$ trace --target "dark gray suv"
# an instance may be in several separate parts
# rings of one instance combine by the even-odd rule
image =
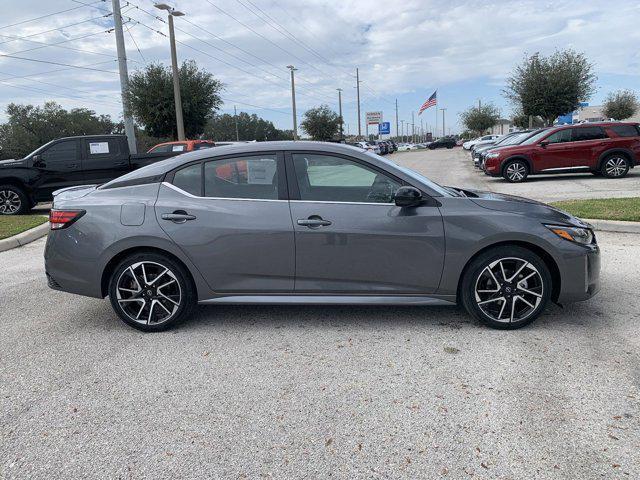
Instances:
[[[550,300],[561,303],[586,300],[599,289],[599,249],[589,224],[547,205],[517,197],[446,187],[362,149],[339,144],[306,142],[277,142],[249,144],[192,152],[150,165],[100,186],[74,187],[56,192],[50,216],[51,229],[45,252],[47,282],[54,289],[100,298],[109,297],[115,311],[127,324],[142,330],[162,330],[190,316],[196,304],[380,304],[407,305],[462,304],[473,317],[495,328],[516,328],[528,324],[542,312]]]

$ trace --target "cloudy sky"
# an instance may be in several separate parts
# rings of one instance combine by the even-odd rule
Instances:
[[[399,119],[411,122],[411,114],[437,88],[440,108],[446,108],[446,130],[458,131],[458,113],[479,100],[496,103],[507,117],[512,109],[501,93],[505,78],[526,53],[549,53],[566,46],[585,53],[595,65],[599,89],[589,103],[598,104],[609,91],[623,88],[636,89],[640,83],[640,3],[636,1],[608,0],[503,1],[361,0],[167,0],[187,15],[176,19],[179,60],[192,59],[225,83],[223,111],[243,110],[266,117],[282,128],[291,128],[290,90],[287,64],[296,65],[298,113],[325,102],[337,110],[337,88],[342,88],[345,121],[351,134],[357,131],[355,68],[360,68],[362,111],[383,110],[385,119],[395,122],[395,99],[399,104]],[[0,26],[0,121],[5,118],[4,109],[9,102],[40,104],[52,98],[66,107],[82,106],[120,118],[121,110],[110,0],[4,0]],[[125,36],[130,72],[150,62],[170,62],[167,24],[155,17],[164,17],[151,0],[121,0],[126,27]],[[433,129],[437,114],[433,107],[415,120]],[[437,112],[440,130],[442,112]]]

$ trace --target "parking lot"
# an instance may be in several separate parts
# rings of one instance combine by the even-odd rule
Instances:
[[[396,307],[232,306],[200,307],[195,318],[169,333],[144,334],[123,325],[106,301],[72,296],[46,287],[42,256],[44,240],[0,254],[1,402],[0,478],[438,478],[640,478],[637,453],[640,448],[640,340],[637,336],[640,305],[636,292],[640,274],[631,259],[640,256],[640,246],[636,235],[599,233],[603,256],[602,292],[592,300],[562,308],[554,306],[530,327],[513,332],[482,328],[457,307]],[[587,175],[578,179],[538,177],[518,186],[474,172],[467,152],[455,151],[419,151],[388,157],[444,183],[513,193],[545,200],[600,195],[612,196],[637,188],[640,176],[634,172],[625,180],[604,180]]]
[[[558,175],[538,175],[528,177],[526,182],[519,184],[511,184],[501,178],[490,177],[474,167],[469,152],[459,148],[450,150],[442,149],[433,151],[427,150],[416,150],[409,152],[399,152],[386,158],[418,171],[433,180],[444,185],[472,188],[522,196],[546,202],[574,199],[622,197],[638,197],[640,190],[640,168],[631,169],[627,177],[623,179],[611,179],[595,176],[589,173]]]

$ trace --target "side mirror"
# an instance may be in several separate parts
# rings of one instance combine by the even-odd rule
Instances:
[[[540,142],[540,144],[539,144],[542,148],[546,148],[549,144],[550,142],[545,140],[545,141]]]
[[[415,206],[421,203],[422,199],[422,194],[419,190],[414,187],[408,186],[402,186],[397,190],[394,198],[396,206],[402,207],[406,207]]]
[[[31,157],[31,164],[36,167],[42,164],[42,157],[40,154],[36,154]]]

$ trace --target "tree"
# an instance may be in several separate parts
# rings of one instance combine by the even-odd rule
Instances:
[[[97,115],[94,111],[83,108],[77,108],[67,111],[55,102],[49,101],[42,106],[9,104],[5,110],[9,120],[0,126],[0,158],[19,158],[23,157],[40,146],[54,139],[67,136],[102,134],[109,134],[117,132],[117,127],[109,115]]]
[[[467,129],[481,134],[493,126],[497,124],[500,119],[500,111],[497,107],[490,103],[486,103],[481,106],[475,107],[471,107],[460,114],[460,119],[462,123]]]
[[[603,105],[603,114],[607,119],[623,120],[632,117],[640,107],[638,99],[635,93],[629,90],[619,90],[619,91],[609,93]]]
[[[339,133],[341,119],[339,115],[330,109],[328,105],[323,105],[306,111],[303,120],[300,125],[305,132],[315,140],[320,140],[322,141],[331,139]]]
[[[525,116],[533,115],[542,117],[547,125],[551,125],[558,116],[574,111],[580,103],[590,98],[595,90],[595,82],[597,78],[593,72],[593,66],[582,53],[578,53],[572,50],[565,50],[556,52],[548,57],[544,57],[537,53],[525,58],[521,64],[516,67],[507,81],[507,86],[504,92],[505,96],[515,103]]]
[[[293,139],[293,135],[292,131],[282,130],[277,129],[272,122],[266,120],[259,117],[255,114],[250,115],[245,112],[241,112],[237,115],[238,131],[238,140],[245,140],[271,141],[280,140],[289,140]],[[229,114],[223,114],[221,115],[213,115],[208,121],[204,133],[204,137],[219,141],[236,141],[236,116]]]
[[[150,64],[143,70],[135,72],[131,77],[127,99],[133,115],[136,121],[143,126],[149,135],[155,137],[170,137],[177,138],[177,131],[172,73],[170,67],[159,64]],[[208,118],[223,104],[219,94],[223,87],[222,83],[216,79],[208,72],[198,69],[195,61],[185,61],[179,69],[179,76],[185,134],[189,138],[196,138],[203,133]]]
[[[529,128],[530,122],[529,123],[530,117],[524,114],[519,108],[512,115],[511,120],[514,126],[524,129]],[[531,116],[532,123],[531,127],[537,128],[541,127],[545,125],[545,120],[538,116]]]

